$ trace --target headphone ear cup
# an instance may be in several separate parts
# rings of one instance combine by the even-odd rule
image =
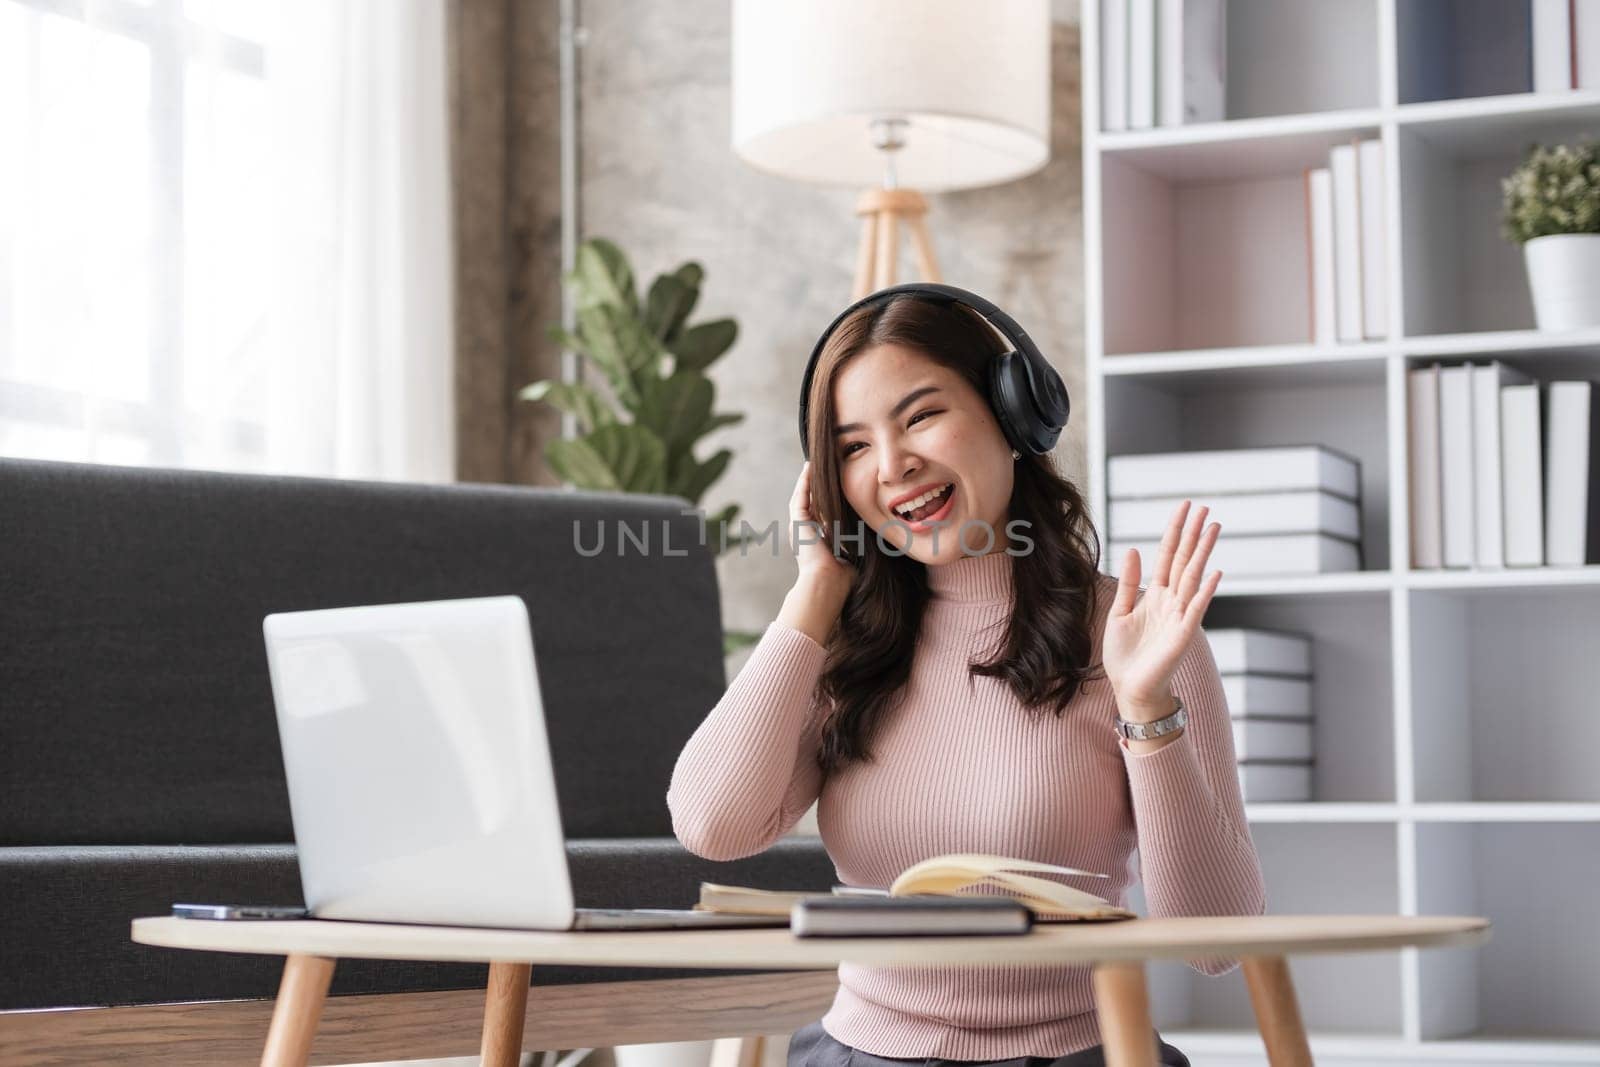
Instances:
[[[1042,454],[1054,447],[1069,415],[1070,403],[1064,384],[1055,370],[1047,365],[1042,368],[1015,350],[999,355],[992,363],[991,382],[995,414],[1013,448],[1028,454]]]

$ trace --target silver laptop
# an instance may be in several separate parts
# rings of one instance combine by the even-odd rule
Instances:
[[[318,918],[559,930],[785,925],[787,919],[666,909],[575,908],[528,616],[519,597],[502,597],[342,608],[268,615],[263,624],[306,906]]]

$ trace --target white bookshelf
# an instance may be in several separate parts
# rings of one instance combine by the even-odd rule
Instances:
[[[1313,635],[1316,756],[1313,803],[1246,805],[1274,912],[1483,913],[1494,922],[1492,941],[1479,949],[1305,958],[1290,961],[1318,1064],[1600,1064],[1600,909],[1593,905],[1600,864],[1600,568],[1410,571],[1405,374],[1412,366],[1498,358],[1539,377],[1600,377],[1600,329],[1552,336],[1535,331],[1520,249],[1499,237],[1499,183],[1531,141],[1600,134],[1600,92],[1515,92],[1529,42],[1518,31],[1518,0],[1228,0],[1228,120],[1198,125],[1100,133],[1099,0],[1082,2],[1088,499],[1103,534],[1110,454],[1322,442],[1361,460],[1363,572],[1290,578],[1224,578],[1206,626],[1252,625]],[[1302,171],[1354,136],[1383,141],[1386,173],[1388,336],[1355,344],[1310,344]],[[1200,1067],[1266,1063],[1240,978],[1208,979],[1183,966],[1151,968],[1156,1025]]]

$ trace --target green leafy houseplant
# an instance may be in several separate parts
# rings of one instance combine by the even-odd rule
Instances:
[[[687,321],[698,300],[704,271],[692,261],[654,279],[642,301],[636,290],[633,271],[620,247],[605,238],[592,238],[580,244],[573,269],[562,276],[577,300],[575,333],[553,324],[547,334],[554,342],[579,353],[602,372],[622,409],[620,413],[591,386],[545,379],[523,387],[517,395],[524,400],[548,403],[577,417],[582,436],[548,442],[544,456],[565,481],[585,489],[680,496],[696,507],[707,490],[723,475],[733,455],[724,448],[703,461],[694,456],[694,445],[712,431],[744,421],[741,413],[714,413],[715,388],[704,372],[734,345],[738,325],[729,317],[690,325]],[[717,554],[746,540],[729,531],[741,507],[733,503],[704,518],[706,541]],[[749,643],[759,635],[730,630],[723,637],[726,652]]]
[[[1600,233],[1600,143],[1584,142],[1574,145],[1530,146],[1524,159],[1502,183],[1504,201],[1503,232],[1507,239],[1520,244],[1541,236]]]
[[[1573,144],[1529,147],[1522,163],[1503,181],[1504,207],[1502,225],[1504,236],[1522,247],[1536,324],[1540,330],[1562,331],[1600,326],[1600,143],[1591,140]]]

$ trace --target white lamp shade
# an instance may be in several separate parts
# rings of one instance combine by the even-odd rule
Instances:
[[[904,147],[894,153],[898,184],[926,191],[954,190],[1008,181],[1040,169],[1049,159],[1051,25],[1048,0],[732,0],[732,141],[735,154],[758,169],[800,181],[854,186],[877,184],[885,174],[885,154],[874,145],[870,124],[876,118],[905,118]]]

